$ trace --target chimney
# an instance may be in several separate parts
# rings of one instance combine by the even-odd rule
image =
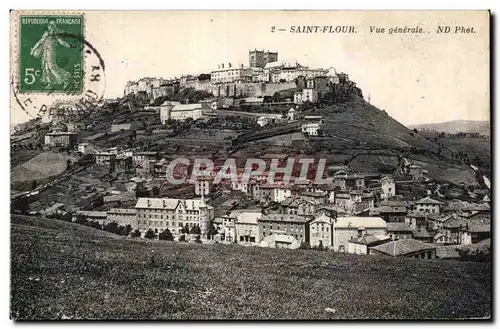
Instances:
[[[163,208],[167,207],[166,206],[166,202],[163,198]]]
[[[150,199],[147,199],[147,204],[149,208],[151,206],[151,202]]]
[[[224,64],[222,62],[221,67],[223,70],[224,68]]]

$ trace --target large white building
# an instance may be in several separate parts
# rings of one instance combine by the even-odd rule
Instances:
[[[313,103],[317,102],[319,99],[319,94],[318,90],[311,88],[305,88],[300,91],[296,91],[294,94],[294,103],[297,104],[301,104],[307,101]]]
[[[179,102],[169,101],[165,101],[160,107],[160,117],[162,124],[165,124],[169,119],[182,121],[190,118],[194,120],[201,118],[203,116],[202,105],[197,103],[195,104],[182,104]]]
[[[214,217],[214,208],[206,203],[202,195],[202,199],[183,199],[161,198],[139,198],[135,207],[137,218],[136,228],[142,231],[146,231],[151,229],[158,233],[168,228],[174,235],[180,235],[182,228],[186,225],[190,227],[197,225],[201,226],[202,234],[207,232],[210,222]]]
[[[225,68],[224,64],[219,65],[218,69],[211,72],[211,82],[215,84],[222,83],[247,83],[252,82],[253,71],[251,69],[245,68],[242,64],[238,66],[233,66],[230,62]]]

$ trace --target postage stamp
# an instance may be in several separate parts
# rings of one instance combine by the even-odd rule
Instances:
[[[12,95],[24,113],[31,119],[39,118],[44,122],[48,122],[65,117],[74,120],[87,116],[102,102],[106,84],[104,60],[98,51],[85,37],[85,15],[80,12],[54,11],[45,12],[35,11],[12,12],[12,29],[17,41],[11,42],[12,58],[15,65],[11,66],[11,73]]]
[[[83,34],[84,22],[83,15],[50,15],[44,16],[36,15],[24,16],[20,16],[19,32],[19,69],[20,92],[40,92],[81,93],[83,89]]]

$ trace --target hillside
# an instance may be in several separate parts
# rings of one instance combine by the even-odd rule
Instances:
[[[451,134],[455,134],[460,132],[465,133],[477,133],[481,135],[490,136],[490,121],[482,121],[460,120],[455,120],[446,122],[414,125],[409,126],[410,129],[415,129],[420,130],[422,129],[440,132],[443,132]]]
[[[400,259],[371,256],[344,255],[326,251],[270,249],[232,245],[200,245],[161,241],[148,241],[122,237],[75,224],[48,219],[11,216],[11,316],[15,319],[266,319],[413,319],[488,318],[491,314],[491,269],[487,263],[434,260]]]

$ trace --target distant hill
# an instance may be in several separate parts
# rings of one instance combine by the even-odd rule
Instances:
[[[453,134],[461,132],[466,133],[477,133],[488,136],[490,135],[490,121],[482,121],[460,120],[455,120],[446,122],[414,125],[409,126],[410,129],[415,129],[420,130],[422,129],[448,133]]]

